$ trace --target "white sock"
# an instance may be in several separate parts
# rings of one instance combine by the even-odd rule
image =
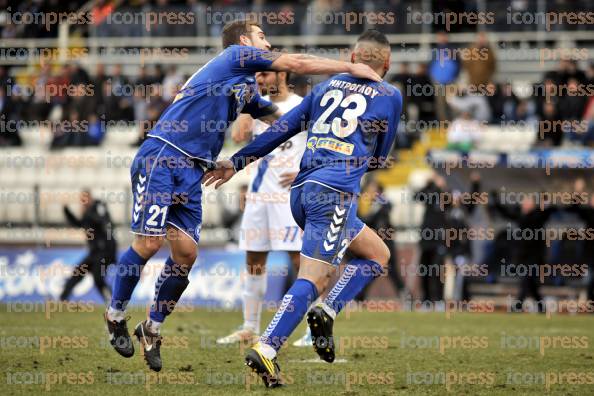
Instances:
[[[115,321],[119,322],[125,319],[125,311],[118,310],[113,308],[110,306],[107,311],[107,318],[111,321]]]
[[[157,322],[150,319],[148,320],[147,321],[147,327],[150,332],[154,334],[159,334],[160,332],[160,328],[162,324],[162,322]]]
[[[260,342],[256,345],[255,349],[256,347],[260,353],[266,358],[271,360],[275,358],[276,354],[277,354],[274,348],[269,345],[262,342]]]
[[[259,333],[263,298],[266,292],[267,284],[267,276],[265,273],[261,275],[252,275],[248,273],[245,277],[243,291],[243,313],[244,321],[243,328],[252,330],[255,333]]]
[[[323,310],[334,320],[336,319],[336,315],[337,315],[334,309],[332,308],[324,302],[323,301],[322,306]]]
[[[317,299],[313,301],[311,305],[309,306],[308,311],[313,307],[317,306],[317,305],[323,301],[324,300],[320,297],[317,298]]]

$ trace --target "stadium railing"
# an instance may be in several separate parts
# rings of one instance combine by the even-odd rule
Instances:
[[[0,51],[0,65],[14,66],[13,74],[38,65],[42,59],[51,59],[54,63],[77,62],[90,69],[97,64],[122,64],[127,74],[134,75],[139,65],[154,64],[176,64],[182,72],[191,73],[211,59],[220,49],[220,38],[203,36],[179,37],[127,37],[85,38],[68,36],[68,29],[61,28],[59,37],[55,39],[3,39],[3,47]],[[504,32],[490,33],[489,37],[495,48],[498,61],[498,76],[513,81],[536,82],[544,72],[556,67],[561,57],[552,50],[574,48],[578,45],[588,50],[580,52],[581,62],[594,61],[594,37],[591,31],[561,31],[537,32]],[[304,51],[311,54],[334,58],[347,57],[346,51],[354,41],[353,35],[306,35],[302,36],[275,36],[271,38],[272,44],[287,51]],[[413,63],[430,61],[432,53],[431,47],[436,39],[434,34],[394,34],[388,36],[392,44],[392,71],[396,70],[395,66],[404,61]],[[473,42],[477,35],[473,33],[454,33],[449,35],[449,41],[453,44],[463,46]]]

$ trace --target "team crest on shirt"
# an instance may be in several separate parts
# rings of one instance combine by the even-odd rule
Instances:
[[[234,96],[237,103],[236,112],[237,115],[240,114],[245,104],[251,101],[253,97],[255,92],[255,88],[252,84],[244,83],[237,83],[239,84],[234,84],[231,90]]]
[[[307,149],[311,150],[313,152],[315,151],[317,142],[317,137],[310,137],[307,142],[306,145]]]

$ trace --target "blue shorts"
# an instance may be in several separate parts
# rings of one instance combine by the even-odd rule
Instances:
[[[149,137],[142,144],[134,159],[131,169],[131,174],[133,201],[131,228],[133,233],[143,235],[162,236],[166,235],[167,226],[174,226],[189,236],[198,244],[202,219],[201,198],[202,194],[201,181],[204,171],[199,162],[185,155],[170,145],[158,139]]]
[[[358,198],[356,194],[338,191],[314,182],[306,182],[291,189],[291,209],[295,221],[304,232],[301,254],[307,257],[334,265],[339,265],[347,248],[364,227],[364,223],[357,217]]]

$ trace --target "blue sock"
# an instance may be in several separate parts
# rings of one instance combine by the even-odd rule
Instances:
[[[317,290],[314,284],[308,280],[304,279],[298,278],[283,298],[281,305],[266,330],[262,335],[260,341],[271,346],[278,351],[283,344],[302,320],[310,305],[318,296]]]
[[[374,261],[363,259],[352,259],[346,266],[340,278],[323,302],[338,313],[352,300],[359,294],[364,287],[377,277],[383,273],[382,265]]]
[[[121,257],[117,264],[113,290],[110,306],[112,308],[120,311],[124,311],[140,278],[141,273],[144,266],[148,260],[144,258],[134,251],[132,247],[130,247]]]
[[[158,279],[155,286],[155,295],[149,316],[152,321],[162,323],[165,319],[174,309],[176,304],[185,290],[189,283],[188,277],[189,271],[185,268],[178,265],[169,257],[166,262]]]

